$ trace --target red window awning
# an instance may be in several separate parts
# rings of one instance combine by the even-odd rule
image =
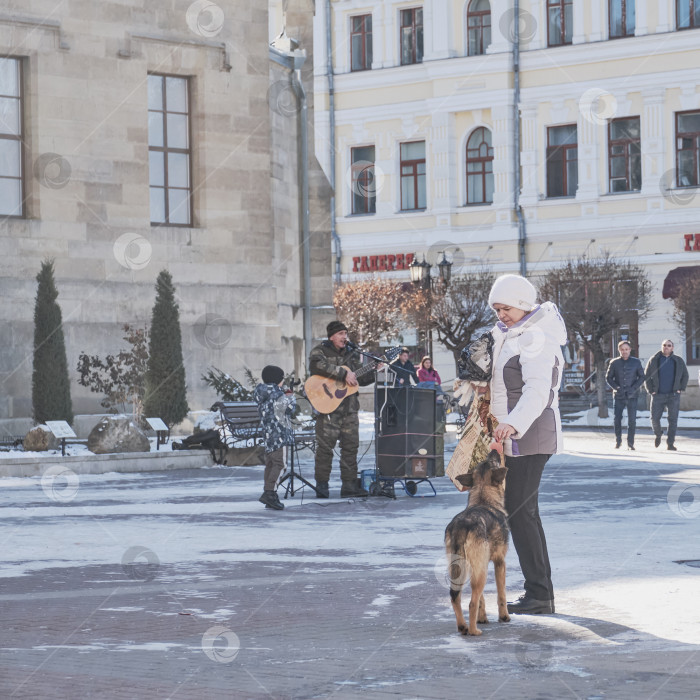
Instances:
[[[678,295],[681,284],[687,280],[696,276],[700,277],[700,266],[686,266],[673,269],[669,272],[664,281],[662,295],[664,299],[675,299]]]

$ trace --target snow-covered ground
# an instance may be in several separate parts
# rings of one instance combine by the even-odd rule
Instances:
[[[20,458],[39,459],[50,459],[55,460],[56,456],[61,454],[60,446],[58,449],[39,452],[26,451],[20,448],[14,448],[6,450],[0,450],[0,459],[16,459]],[[65,453],[68,456],[78,456],[82,455],[88,457],[93,453],[88,450],[87,445],[83,442],[66,442]],[[172,451],[172,441],[183,439],[180,437],[174,437],[165,444],[159,445],[159,451]],[[157,438],[153,437],[149,439],[151,452],[155,452],[157,445]]]
[[[680,562],[700,559],[700,437],[685,431],[677,439],[678,453],[655,448],[648,432],[637,437],[635,452],[615,450],[611,430],[566,430],[566,453],[552,457],[544,474],[539,502],[553,569],[557,616],[513,616],[509,625],[495,623],[496,599],[492,571],[484,594],[491,623],[477,639],[458,635],[449,599],[443,543],[444,527],[467,502],[446,477],[433,479],[438,497],[410,498],[398,489],[398,499],[341,500],[337,459],[331,477],[331,499],[321,502],[302,491],[286,501],[285,511],[268,511],[257,501],[262,489],[262,467],[219,467],[135,474],[71,475],[0,479],[0,520],[2,539],[0,602],[5,643],[0,646],[0,697],[136,697],[140,698],[267,697],[408,697],[637,698],[696,697],[700,646],[699,569]],[[506,559],[509,600],[521,593],[523,581],[512,546]],[[373,448],[360,451],[360,470],[374,466]],[[312,479],[313,458],[302,454],[302,473]],[[430,493],[422,483],[418,495]]]
[[[263,528],[248,516],[260,515],[261,468],[234,469],[222,480],[175,473],[171,475],[129,474],[81,475],[63,500],[59,484],[46,484],[39,478],[0,478],[0,499],[4,529],[1,577],[29,576],[47,568],[105,565],[120,561],[128,546],[143,545],[156,554],[161,565],[266,560],[295,561],[300,543],[306,543],[305,562],[337,567],[394,565],[409,566],[440,581],[443,569],[442,532],[448,519],[466,503],[446,479],[435,479],[438,498],[386,500],[373,499],[353,513],[351,528],[346,517],[332,520],[319,532],[318,509],[309,510],[309,498],[297,497],[287,502],[285,528]],[[566,453],[553,457],[546,469],[540,502],[554,570],[558,612],[617,621],[639,631],[680,642],[700,644],[700,608],[694,604],[700,570],[673,562],[686,559],[700,559],[700,438],[679,437],[677,454],[654,449],[651,436],[639,437],[636,452],[614,452],[609,433],[566,431]],[[517,591],[519,575],[515,551],[509,551],[509,589]],[[233,540],[220,526],[237,518]],[[374,458],[370,449],[359,468],[372,467]],[[415,546],[405,549],[403,537],[409,532]],[[311,460],[304,457],[304,472],[312,475]],[[494,592],[491,586],[487,607],[494,608]],[[542,624],[564,624],[554,618]]]

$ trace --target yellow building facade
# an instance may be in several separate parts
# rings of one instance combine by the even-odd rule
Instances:
[[[372,272],[408,280],[408,271],[395,263],[397,256],[416,254],[434,264],[440,250],[454,258],[453,275],[485,262],[497,273],[526,271],[532,277],[584,253],[594,257],[606,251],[645,267],[654,285],[654,311],[635,329],[623,328],[610,342],[628,335],[642,360],[654,354],[665,336],[675,340],[677,353],[688,361],[692,384],[696,384],[700,357],[700,328],[678,328],[671,319],[672,301],[663,297],[663,287],[673,269],[700,266],[700,2],[643,0],[523,0],[517,10],[506,0],[426,0],[422,2],[331,0],[317,4],[315,40],[316,153],[324,169],[335,184],[335,219],[339,281]]]

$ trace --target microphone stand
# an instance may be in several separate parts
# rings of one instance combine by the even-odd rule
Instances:
[[[379,422],[379,417],[388,400],[388,381],[390,372],[396,375],[396,368],[390,363],[383,358],[374,355],[363,350],[354,343],[348,342],[347,345],[352,351],[379,363],[384,364],[384,367],[380,371],[384,371],[384,402],[378,414],[376,410],[377,396],[377,385],[375,377],[375,433],[381,437],[381,426]],[[392,382],[392,387],[394,386],[394,382]]]
[[[396,369],[384,358],[378,357],[370,353],[366,352],[353,343],[348,343],[347,347],[349,347],[353,352],[357,352],[361,355],[384,365],[382,369],[384,376],[383,386],[384,390],[384,402],[380,410],[377,412],[377,397],[379,385],[377,384],[375,375],[374,399],[375,409],[375,436],[381,437],[381,414],[387,404],[389,396],[388,392],[390,372],[394,378],[391,384],[393,388],[396,374]],[[375,467],[374,484],[379,488],[379,469],[377,459],[377,441],[375,437]],[[378,492],[372,493],[370,489],[370,495],[384,495]]]

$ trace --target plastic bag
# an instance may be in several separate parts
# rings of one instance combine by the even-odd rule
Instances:
[[[458,362],[458,373],[459,379],[480,382],[486,382],[490,381],[492,375],[494,339],[491,333],[487,332],[478,339],[462,350],[460,358]]]

